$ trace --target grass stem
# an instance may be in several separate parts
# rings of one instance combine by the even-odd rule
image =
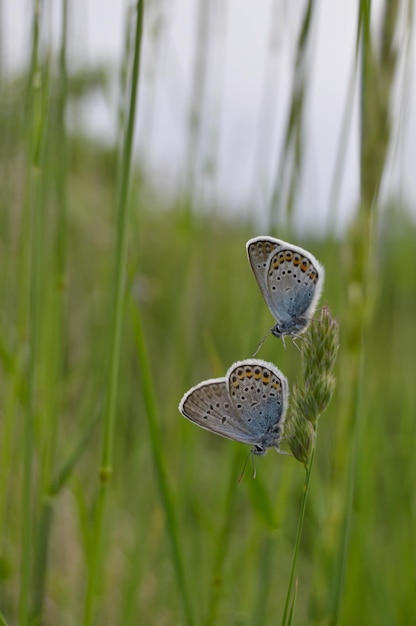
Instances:
[[[143,394],[147,420],[149,429],[152,452],[159,492],[166,518],[166,524],[178,586],[182,601],[184,615],[187,626],[192,626],[194,622],[190,599],[187,589],[180,538],[176,519],[172,493],[169,487],[160,434],[157,404],[153,387],[153,380],[142,325],[140,310],[136,307],[132,307],[133,313],[133,327],[136,340],[136,347],[142,376]]]
[[[143,18],[144,0],[137,0],[137,7],[136,24],[130,98],[128,116],[122,151],[120,181],[119,185],[117,219],[117,235],[113,292],[113,307],[110,334],[110,364],[107,400],[104,417],[104,432],[100,473],[100,484],[94,522],[94,536],[90,560],[90,567],[88,584],[85,603],[84,626],[91,626],[93,618],[93,609],[98,570],[101,559],[101,542],[103,530],[106,496],[109,482],[111,478],[114,437],[114,428],[118,390],[122,325],[124,320],[126,244],[128,225],[128,197],[136,112],[143,24]]]
[[[295,577],[296,566],[302,534],[308,495],[309,491],[310,479],[314,460],[316,441],[315,441],[308,465],[304,467],[306,472],[300,513],[297,530],[295,543],[289,580],[283,615],[281,624],[283,626],[287,626],[288,622],[288,613],[291,602]]]
[[[28,242],[30,267],[30,280],[28,286],[28,326],[29,348],[27,377],[28,381],[28,392],[24,422],[23,447],[22,519],[21,558],[21,573],[19,607],[19,623],[23,626],[29,623],[30,609],[31,577],[33,553],[32,547],[33,531],[33,514],[34,500],[32,486],[34,435],[35,397],[37,378],[37,361],[39,341],[39,308],[40,304],[43,215],[41,198],[42,182],[42,151],[45,128],[45,116],[42,107],[42,77],[39,61],[39,24],[41,4],[40,0],[36,0],[34,5],[31,71],[29,77],[28,102],[28,112],[30,110],[29,149],[27,191],[29,224]]]

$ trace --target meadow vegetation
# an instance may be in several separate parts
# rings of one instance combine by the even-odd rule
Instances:
[[[237,221],[207,210],[200,212],[191,193],[169,204],[150,186],[131,158],[134,117],[134,75],[140,84],[140,22],[126,47],[125,105],[118,146],[106,150],[80,136],[68,136],[64,122],[66,102],[102,80],[102,76],[69,77],[66,62],[66,40],[63,35],[57,75],[39,51],[38,24],[34,19],[32,65],[21,79],[2,81],[0,105],[0,399],[0,624],[167,626],[175,624],[255,626],[282,622],[305,475],[303,465],[291,457],[273,453],[257,459],[255,480],[249,462],[243,479],[237,483],[249,449],[194,427],[180,416],[177,406],[184,391],[204,379],[223,375],[233,361],[251,357],[263,335],[274,324],[246,260],[245,241],[259,233],[255,218]],[[362,94],[361,203],[343,237],[296,238],[289,201],[285,224],[278,226],[278,207],[271,206],[269,233],[307,248],[327,267],[323,298],[340,324],[340,348],[335,370],[337,388],[320,424],[296,573],[294,624],[393,625],[413,623],[415,614],[416,494],[416,358],[416,275],[414,259],[416,224],[400,204],[382,207],[377,199],[391,133],[391,98],[395,66],[393,39],[398,3],[386,2],[380,55],[376,55],[369,25],[370,3],[360,2],[357,63]],[[301,378],[301,359],[297,346],[268,336],[258,356],[276,363],[292,385]],[[293,96],[293,111],[287,133],[287,150],[299,143],[303,90]],[[313,3],[308,4],[299,41],[299,55],[304,54]]]

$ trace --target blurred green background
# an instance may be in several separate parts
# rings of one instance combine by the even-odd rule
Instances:
[[[217,208],[198,210],[205,173],[197,170],[173,199],[163,195],[163,179],[155,186],[133,160],[130,168],[125,147],[133,134],[129,124],[134,51],[141,46],[134,5],[126,10],[125,50],[120,75],[119,136],[108,149],[66,128],[65,113],[69,102],[79,104],[90,89],[106,91],[107,72],[72,72],[67,59],[67,27],[72,5],[65,2],[58,55],[49,56],[39,3],[30,3],[32,49],[27,70],[20,76],[1,75],[0,110],[0,398],[0,624],[118,625],[229,624],[241,626],[280,623],[285,600],[305,472],[295,459],[270,452],[257,460],[255,480],[249,462],[243,481],[237,483],[249,449],[196,428],[180,416],[177,406],[185,390],[206,378],[223,375],[233,361],[250,357],[273,321],[252,275],[245,254],[246,239],[266,232],[309,249],[327,268],[323,299],[340,323],[341,345],[336,371],[337,391],[321,421],[297,573],[295,624],[412,624],[416,613],[416,457],[415,312],[416,308],[415,227],[413,216],[398,202],[380,203],[379,191],[401,109],[393,106],[398,62],[407,55],[409,41],[395,40],[399,25],[407,24],[409,39],[414,25],[411,3],[384,1],[380,12],[380,28],[374,33],[370,2],[358,2],[356,81],[360,96],[359,143],[360,200],[344,233],[296,234],[294,206],[300,183],[307,74],[304,66],[316,5],[305,1],[296,30],[295,79],[284,136],[282,160],[293,158],[293,168],[281,169],[275,180],[288,191],[283,203],[277,191],[268,203],[267,228],[259,227],[255,212],[230,215]],[[295,345],[268,337],[258,356],[277,363],[292,385],[300,376],[300,354]],[[124,268],[119,312],[115,314],[117,262]],[[116,319],[121,320],[120,353],[111,349]],[[189,154],[201,128],[189,121]],[[123,184],[129,188],[126,221],[122,226]],[[108,428],[109,398],[114,398],[113,427]],[[125,254],[116,244],[125,235]],[[196,93],[203,71],[194,76]]]

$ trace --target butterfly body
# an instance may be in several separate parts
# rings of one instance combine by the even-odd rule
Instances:
[[[305,330],[316,308],[324,284],[324,268],[310,252],[287,242],[266,236],[261,236],[247,241],[247,255],[254,274],[264,298],[272,314],[276,318],[276,323],[271,332],[278,337],[289,335],[296,336]]]
[[[274,364],[258,359],[250,359],[234,363],[229,369],[225,377],[207,380],[190,389],[183,397],[178,409],[186,418],[209,431],[239,442],[253,445],[252,452],[259,455],[264,454],[267,448],[278,447],[282,434],[282,428],[287,407],[288,389],[286,378]]]

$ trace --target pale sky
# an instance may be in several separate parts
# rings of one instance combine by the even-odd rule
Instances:
[[[201,106],[203,129],[199,152],[199,168],[215,163],[215,174],[197,177],[200,206],[214,206],[219,210],[225,209],[237,218],[251,216],[261,224],[267,212],[289,101],[295,45],[305,0],[218,0],[210,3],[209,25],[212,33],[208,59],[206,90]],[[339,0],[319,0],[313,26],[307,67],[308,84],[304,123],[304,160],[296,207],[296,228],[303,233],[320,230],[336,215],[335,223],[342,229],[355,209],[358,198],[358,92],[351,92],[358,2]],[[185,179],[186,151],[189,139],[188,118],[192,88],[197,0],[167,1],[146,3],[145,29],[147,34],[143,51],[136,152],[152,179],[168,193],[177,191]],[[108,64],[116,80],[123,51],[124,23],[128,3],[114,0],[71,0],[70,69]],[[415,49],[413,36],[411,48],[398,73],[394,111],[403,111],[402,122],[392,148],[383,188],[383,198],[400,197],[416,213],[416,178],[413,171],[416,154],[416,132]],[[4,64],[9,73],[17,72],[24,67],[29,53],[32,0],[3,0],[2,39]],[[113,89],[107,98],[97,96],[87,103],[76,122],[89,134],[105,142],[112,142],[117,116],[116,81]],[[42,41],[53,48],[60,39],[60,0],[48,0]],[[349,92],[351,105],[340,190],[333,194],[335,164],[341,135],[341,125]],[[382,0],[374,2],[374,29],[376,33]],[[272,15],[274,19],[273,55],[269,53]],[[159,28],[159,41],[152,35]],[[397,37],[403,41],[405,29]]]

